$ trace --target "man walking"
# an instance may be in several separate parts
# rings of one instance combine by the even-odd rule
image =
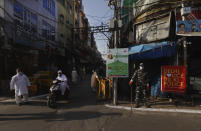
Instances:
[[[28,86],[30,86],[30,82],[28,78],[25,74],[23,74],[21,69],[19,68],[16,69],[17,74],[12,77],[10,84],[10,90],[15,90],[15,96],[16,104],[20,106],[22,105],[21,96],[23,96],[24,102],[26,105],[28,102]]]

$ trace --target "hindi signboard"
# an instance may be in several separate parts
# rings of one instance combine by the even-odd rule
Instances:
[[[184,93],[182,94],[186,93],[186,68],[183,66],[162,66],[161,69],[161,88],[162,92],[179,93]]]
[[[107,77],[128,77],[128,48],[117,48],[115,49],[109,49],[107,53],[107,61],[106,59],[107,64],[106,69],[107,67],[106,71],[107,73]]]

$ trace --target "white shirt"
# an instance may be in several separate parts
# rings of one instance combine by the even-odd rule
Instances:
[[[67,82],[67,78],[66,75],[62,74],[61,76],[58,75],[56,79],[62,81],[61,85],[61,89],[64,93],[65,89],[66,88],[70,89]]]
[[[10,88],[11,90],[15,89],[15,91],[16,95],[20,96],[26,94],[28,94],[28,88],[26,87],[30,86],[30,82],[27,76],[22,73],[17,73],[16,75],[12,77],[10,84]]]

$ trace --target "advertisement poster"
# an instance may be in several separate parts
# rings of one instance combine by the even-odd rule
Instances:
[[[188,12],[185,16],[185,21],[182,21],[181,10],[182,9],[178,9],[176,14],[177,26],[176,31],[177,35],[188,36],[201,36],[201,8],[191,8],[190,12],[189,10]]]
[[[184,93],[182,94],[186,93],[186,68],[183,66],[162,66],[161,69],[161,91],[163,92],[180,93]]]
[[[107,53],[107,64],[106,68],[107,67],[106,71],[107,73],[107,77],[128,77],[128,48],[117,48],[115,49],[109,49]]]

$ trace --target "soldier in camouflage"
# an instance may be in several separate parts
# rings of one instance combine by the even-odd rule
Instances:
[[[136,106],[134,107],[138,108],[139,106],[140,98],[140,94],[143,93],[144,100],[144,104],[147,108],[148,106],[146,100],[146,80],[145,82],[146,73],[144,71],[144,64],[142,63],[140,63],[139,67],[134,73],[129,83],[129,85],[132,85],[132,83],[135,79],[136,81],[136,100],[135,98]]]

